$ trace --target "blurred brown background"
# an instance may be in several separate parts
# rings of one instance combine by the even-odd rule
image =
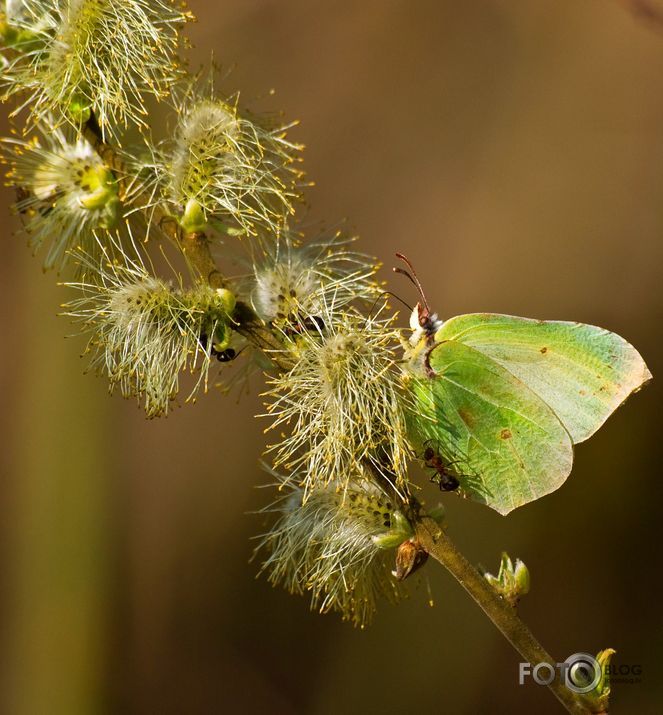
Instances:
[[[383,606],[370,630],[357,631],[332,616],[311,614],[306,601],[271,588],[247,562],[261,521],[245,513],[264,504],[257,458],[264,441],[257,391],[238,405],[215,392],[163,420],[147,422],[133,404],[107,396],[104,380],[82,375],[81,340],[61,338],[72,329],[54,314],[66,295],[30,256],[6,210],[12,193],[3,190],[4,246],[0,272],[2,347],[0,355],[0,710],[11,715],[274,713],[556,713],[557,703],[541,686],[517,686],[518,656],[455,583],[433,563],[427,569],[437,606],[428,608],[423,588],[400,607]],[[365,0],[360,3],[343,0],[191,0],[200,22],[191,28],[195,66],[210,56],[233,68],[229,82],[244,98],[302,120],[294,136],[307,145],[306,166],[315,184],[306,221],[349,219],[369,250],[391,266],[395,250],[408,253],[442,316],[484,310],[600,324],[625,336],[639,348],[655,374],[663,374],[663,34],[615,0]],[[661,713],[663,650],[661,620],[661,383],[655,383],[636,396],[577,454],[575,472],[560,491],[505,518],[479,506],[447,497],[451,535],[473,560],[495,568],[502,548],[524,559],[532,573],[532,590],[520,613],[556,657],[613,646],[618,664],[642,664],[642,683],[615,686],[614,713]],[[413,301],[409,284],[391,278],[391,287]]]

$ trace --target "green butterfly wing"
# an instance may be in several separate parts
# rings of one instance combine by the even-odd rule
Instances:
[[[474,348],[457,341],[447,341],[434,346],[427,355],[425,368],[428,374],[410,378],[418,407],[414,431],[420,444],[431,443],[447,461],[456,463],[454,470],[464,474],[461,483],[465,492],[475,500],[485,503],[503,514],[559,488],[570,472],[572,464],[572,444],[570,436],[551,408],[523,383],[497,362]]]
[[[473,348],[502,366],[543,400],[555,413],[576,443],[586,440],[602,425],[612,412],[624,402],[629,395],[651,379],[651,374],[639,353],[621,337],[599,327],[571,322],[541,321],[499,314],[470,314],[456,317],[445,322],[435,336],[435,341],[453,340]]]

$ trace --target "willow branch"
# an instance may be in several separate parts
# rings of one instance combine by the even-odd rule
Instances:
[[[514,608],[502,598],[480,573],[463,555],[434,520],[425,516],[419,518],[416,524],[416,535],[420,545],[431,556],[443,565],[468,593],[523,658],[527,662],[534,664],[545,662],[556,668],[556,662],[537,640],[525,623],[519,618]],[[575,715],[586,715],[592,712],[581,704],[575,694],[564,685],[559,678],[555,678],[552,683],[548,686],[567,711]]]
[[[176,220],[157,205],[151,208],[147,223],[157,225],[164,235],[178,245],[182,252],[193,276],[215,288],[222,288],[225,284],[225,280],[212,254],[209,237],[202,231],[185,232]],[[285,370],[292,368],[292,358],[284,348],[283,340],[264,323],[246,303],[238,302],[233,318],[236,324],[234,329],[249,341],[254,347],[263,352],[278,369]],[[84,136],[107,165],[123,176],[126,172],[123,160],[115,148],[104,139],[93,113],[83,127]]]
[[[204,232],[180,232],[179,240],[179,244],[192,270],[198,277],[202,281],[207,283],[213,288],[220,288],[224,286],[224,278],[219,269],[212,255],[208,238]]]

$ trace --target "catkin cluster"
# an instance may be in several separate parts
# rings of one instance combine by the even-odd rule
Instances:
[[[232,373],[266,372],[265,413],[275,439],[268,447],[281,495],[268,511],[275,521],[260,541],[259,552],[270,580],[298,593],[310,593],[313,606],[322,611],[335,610],[359,626],[371,617],[378,595],[398,599],[403,587],[392,578],[393,549],[413,536],[408,517],[414,504],[405,470],[412,455],[406,428],[409,406],[394,351],[400,338],[376,277],[377,260],[355,250],[354,238],[341,231],[302,231],[295,218],[304,186],[300,145],[287,135],[294,123],[253,114],[241,105],[238,93],[217,87],[214,69],[206,79],[188,74],[181,58],[184,26],[192,15],[174,0],[9,0],[0,13],[1,98],[9,103],[15,131],[1,142],[7,182],[14,189],[21,233],[47,268],[62,273],[69,295],[63,309],[86,335],[90,369],[107,377],[111,389],[138,401],[150,418],[160,416],[208,389],[211,370],[220,371],[220,383],[232,381]],[[158,100],[170,113],[163,136],[156,136],[148,117]]]

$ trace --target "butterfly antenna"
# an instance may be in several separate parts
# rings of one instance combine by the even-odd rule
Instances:
[[[421,283],[413,266],[407,257],[402,254],[396,253],[396,257],[404,262],[410,270],[408,271],[399,267],[393,267],[393,272],[406,276],[416,287],[422,300],[424,306],[429,313],[431,311]]]
[[[365,325],[368,325],[368,322],[371,318],[377,304],[381,300],[389,296],[393,297],[404,305],[408,310],[412,311],[412,307],[401,298],[395,294],[389,291],[382,291],[377,297],[374,301],[369,312],[368,313],[366,318]]]
[[[397,300],[409,310],[412,311],[412,306],[405,301],[401,297],[390,291],[382,291],[376,299],[373,304],[370,312],[368,313],[370,314],[379,300],[387,296],[390,296]]]

